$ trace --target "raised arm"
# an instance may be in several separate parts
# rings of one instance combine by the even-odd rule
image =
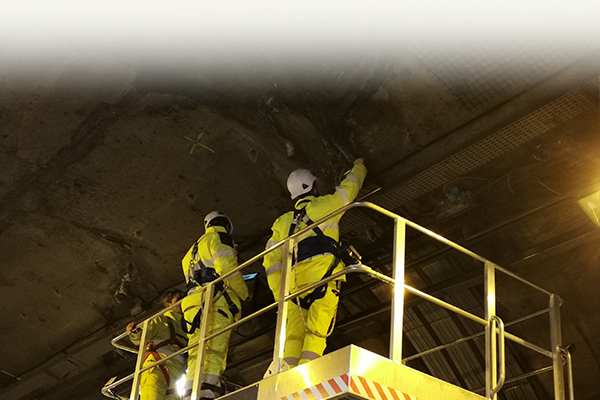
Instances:
[[[212,253],[212,260],[215,269],[220,275],[224,275],[238,267],[236,253],[233,247],[233,243],[228,234],[223,233],[212,235],[210,248]],[[243,279],[242,274],[239,272],[224,280],[227,284],[237,295],[242,300],[246,300],[248,296],[248,289],[246,284]]]

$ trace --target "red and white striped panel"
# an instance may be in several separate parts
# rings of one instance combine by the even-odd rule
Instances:
[[[350,384],[350,390],[351,392],[373,400],[418,400],[416,397],[390,387],[377,383],[356,375],[351,375]]]
[[[418,400],[416,397],[395,389],[364,378],[356,375],[345,374],[321,383],[304,390],[283,397],[278,400],[319,400],[328,398],[341,393],[350,392],[374,400]]]
[[[348,392],[349,374],[345,374],[343,375],[318,384],[307,389],[283,397],[279,400],[321,400],[341,393]]]

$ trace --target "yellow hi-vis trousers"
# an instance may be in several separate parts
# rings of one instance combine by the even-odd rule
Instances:
[[[324,297],[317,300],[306,310],[291,302],[288,306],[288,314],[286,328],[286,340],[284,352],[284,359],[290,366],[294,366],[302,364],[322,356],[326,346],[326,340],[325,336],[328,332],[337,308],[339,297],[338,283],[334,281],[327,283],[327,289]],[[323,337],[315,336],[311,331],[319,334]],[[299,297],[303,298],[310,293]]]
[[[219,378],[226,368],[227,353],[231,331],[230,329],[222,334],[208,341],[205,353],[205,359],[203,371],[204,377],[204,382],[211,385],[220,386],[219,382]],[[220,296],[212,306],[212,312],[210,313],[209,330],[209,334],[217,331],[229,325],[239,318],[240,312],[236,316],[232,316],[224,296]],[[188,354],[188,369],[186,385],[185,387],[188,395],[191,395],[190,391],[193,386],[193,382],[196,366],[199,347],[193,347]],[[193,321],[199,307],[194,306],[184,309],[184,318],[188,321]],[[194,344],[198,342],[200,334],[200,327],[194,333],[188,336],[188,344]],[[212,392],[208,393],[200,392],[197,398],[208,397],[213,397]]]
[[[185,363],[179,359],[180,356],[167,360],[163,365],[167,368],[169,376],[169,383],[167,386],[167,381],[164,373],[158,365],[141,374],[140,389],[141,393],[140,400],[179,400],[180,398],[176,388],[176,382],[185,372]],[[157,361],[153,354],[150,354],[142,366],[145,367]],[[159,349],[159,355],[162,359],[167,355],[161,354]],[[169,394],[167,396],[167,390]]]

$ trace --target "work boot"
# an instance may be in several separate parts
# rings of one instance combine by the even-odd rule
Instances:
[[[201,391],[200,395],[202,400],[212,400],[219,397],[223,395],[223,390],[220,386],[207,383],[203,383],[201,387]]]

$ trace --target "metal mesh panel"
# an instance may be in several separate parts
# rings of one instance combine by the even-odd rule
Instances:
[[[429,264],[422,267],[421,270],[433,284],[445,281],[454,277],[457,275],[454,269],[447,260],[442,259]]]
[[[485,384],[485,377],[483,369],[480,363],[467,343],[463,343],[452,347],[448,349],[450,355],[457,365],[462,376],[467,384],[469,389],[477,388]]]
[[[407,308],[404,313],[403,324],[405,332],[406,331],[410,331],[422,326],[423,326],[423,324],[421,320],[416,316],[414,310]]]
[[[439,351],[430,355],[425,356],[422,358],[430,371],[431,371],[432,375],[451,383],[458,385],[457,379],[447,361]],[[405,333],[418,352],[421,352],[436,346],[436,343],[429,333],[424,327],[421,327],[407,332]]]
[[[408,285],[413,287],[417,289],[422,289],[426,287],[427,286],[423,280],[419,275],[419,274],[414,271],[407,271],[405,275],[405,283]]]
[[[391,290],[392,292],[391,286],[387,285],[380,285],[374,288],[373,289],[373,293],[376,297],[381,303],[386,303],[391,301]]]
[[[432,245],[419,246],[419,244],[414,241],[413,240],[412,244],[415,244],[419,247],[414,250],[409,252],[407,252],[407,256],[406,256],[408,260],[416,260],[424,257],[437,251],[436,247]]]
[[[353,231],[360,227],[366,227],[372,224],[372,220],[363,213],[356,210],[353,210],[349,216],[344,215],[340,221],[340,226],[342,234]]]
[[[425,322],[430,324],[434,322],[448,317],[448,313],[445,309],[431,303],[427,302],[428,303],[421,304],[417,306],[422,313],[426,320]]]
[[[519,146],[555,128],[558,122],[565,122],[594,107],[588,98],[578,89],[567,94],[500,130],[471,145],[432,167],[411,178],[403,184],[378,196],[373,201],[385,208],[392,209],[399,205],[404,204],[436,188],[457,177],[465,174],[479,166],[491,161],[502,154]]]

